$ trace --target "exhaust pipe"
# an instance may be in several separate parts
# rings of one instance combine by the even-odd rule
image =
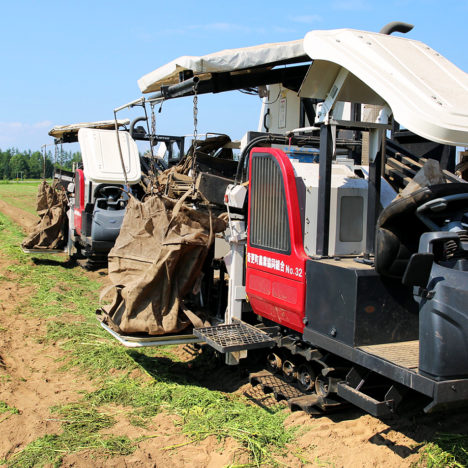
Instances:
[[[145,116],[141,116],[136,118],[131,122],[129,132],[131,137],[135,139],[134,136],[134,128],[137,123],[141,121],[147,121],[147,119]],[[146,135],[146,132],[145,133]]]
[[[378,32],[382,34],[390,35],[395,32],[406,33],[410,32],[414,27],[414,25],[408,23],[396,21],[389,23],[382,27],[382,29]]]

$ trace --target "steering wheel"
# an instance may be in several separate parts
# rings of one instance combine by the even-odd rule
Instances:
[[[105,186],[100,188],[99,188],[96,194],[97,199],[98,198],[107,198],[112,197],[116,200],[120,198],[122,191],[122,189],[118,187],[114,186]]]
[[[432,231],[443,231],[447,220],[449,218],[451,222],[461,222],[465,214],[468,210],[468,206],[464,203],[468,198],[468,193],[458,194],[450,195],[431,200],[418,207],[416,211],[416,216]]]

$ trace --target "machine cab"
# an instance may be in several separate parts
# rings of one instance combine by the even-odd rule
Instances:
[[[74,228],[77,235],[88,250],[99,253],[105,253],[109,251],[119,234],[128,198],[126,191],[133,185],[139,182],[141,178],[141,171],[138,147],[128,132],[109,130],[89,128],[81,128],[78,132],[78,140],[82,151],[83,168],[76,171],[75,178],[75,201],[73,209]]]

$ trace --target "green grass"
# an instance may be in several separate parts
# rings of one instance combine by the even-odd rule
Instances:
[[[7,413],[18,414],[19,412],[19,410],[15,408],[10,406],[5,402],[0,400],[0,414]]]
[[[15,277],[18,284],[35,289],[36,291],[27,295],[26,302],[22,301],[23,311],[33,313],[37,315],[54,317],[59,316],[64,312],[91,316],[96,308],[97,300],[97,294],[101,286],[97,281],[93,281],[88,278],[77,268],[70,268],[65,256],[51,255],[41,255],[37,261],[37,265],[32,265],[30,256],[24,254],[20,248],[20,244],[23,238],[23,234],[18,227],[4,216],[0,214],[0,250],[16,261],[7,267],[7,271]]]
[[[428,468],[437,468],[441,467],[454,468],[463,468],[468,466],[468,435],[454,434],[440,434],[431,442],[427,443],[423,449],[419,466],[425,466]]]
[[[287,412],[281,411],[269,413],[259,407],[247,406],[242,397],[230,396],[195,385],[174,383],[169,381],[138,382],[125,375],[106,382],[100,389],[88,394],[86,398],[94,404],[98,405],[111,403],[134,407],[139,410],[133,414],[143,421],[163,410],[180,416],[181,420],[180,424],[184,433],[194,440],[202,440],[211,435],[215,435],[221,440],[227,437],[235,438],[249,453],[255,466],[268,461],[271,465],[275,462],[271,452],[282,448],[293,439],[293,432],[284,429],[283,422]]]
[[[62,424],[62,434],[49,434],[37,439],[28,445],[25,449],[11,457],[6,463],[12,467],[25,468],[42,466],[46,465],[60,466],[63,458],[66,454],[89,450],[105,456],[120,455],[127,455],[133,452],[137,446],[131,440],[124,436],[104,435],[99,431],[112,427],[115,422],[114,418],[108,414],[99,411],[94,407],[81,402],[52,408],[51,411]]]
[[[83,370],[87,371],[90,377],[98,379],[106,378],[109,372],[116,370],[131,371],[138,368],[137,364],[131,356],[131,352],[126,348],[113,341],[108,337],[106,332],[99,326],[97,321],[94,316],[88,317],[83,321],[70,323],[55,321],[48,322],[48,330],[45,338],[47,341],[56,342],[64,349],[68,352],[66,362],[62,369],[67,370],[74,367],[78,367]]]
[[[217,366],[210,358],[202,354],[189,363],[180,362],[168,347],[153,349],[133,350],[122,347],[99,326],[94,314],[98,301],[99,283],[90,279],[78,268],[68,268],[63,257],[41,256],[42,261],[35,264],[18,248],[22,238],[20,230],[0,213],[0,250],[13,260],[8,269],[8,281],[14,279],[25,288],[33,288],[33,292],[20,300],[18,308],[21,312],[44,318],[47,324],[47,334],[39,340],[56,343],[66,352],[63,367],[64,372],[74,368],[86,372],[98,389],[85,395],[77,404],[53,408],[54,413],[62,420],[62,432],[37,439],[7,462],[8,466],[39,466],[47,464],[59,464],[65,454],[85,450],[92,450],[104,456],[129,453],[137,441],[100,435],[99,430],[113,427],[114,421],[108,414],[115,405],[123,406],[130,422],[137,426],[151,427],[153,417],[162,411],[176,415],[182,431],[193,441],[200,441],[212,434],[220,439],[232,436],[249,453],[252,464],[258,466],[263,463],[275,465],[274,457],[293,437],[293,431],[284,429],[283,420],[288,414],[282,410],[268,411],[248,405],[242,397],[226,395],[197,385],[196,373],[209,372]]]
[[[4,421],[9,418],[12,414],[19,414],[19,410],[17,408],[9,406],[6,402],[0,400],[0,423]],[[0,382],[2,381],[1,379]]]
[[[283,422],[288,413],[281,410],[268,412],[260,408],[247,405],[242,397],[230,396],[195,385],[189,381],[191,372],[197,373],[205,358],[201,355],[190,363],[190,372],[188,363],[178,363],[160,357],[170,355],[170,350],[163,349],[140,351],[128,350],[108,339],[104,331],[97,328],[95,323],[87,321],[79,325],[68,323],[50,323],[46,339],[56,342],[70,352],[65,368],[77,366],[95,376],[107,376],[111,371],[118,370],[123,371],[118,377],[101,379],[99,387],[96,391],[86,394],[84,398],[95,406],[114,404],[129,407],[129,419],[133,424],[146,427],[151,423],[151,419],[162,410],[180,416],[182,431],[197,442],[213,434],[220,439],[231,437],[237,440],[249,453],[255,466],[265,462],[275,463],[271,452],[285,447],[286,443],[292,440],[293,432],[284,429]],[[153,379],[149,381],[130,377],[130,372],[136,369],[142,369],[144,374],[149,374]],[[153,355],[159,355],[160,359],[155,359]]]
[[[28,212],[35,214],[36,212],[36,197],[38,186],[41,181],[38,180],[26,181],[21,182],[9,181],[0,181],[0,200],[4,201],[10,205]]]

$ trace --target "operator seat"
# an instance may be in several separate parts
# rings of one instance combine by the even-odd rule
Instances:
[[[462,183],[446,183],[421,188],[413,192],[408,196],[394,201],[383,210],[378,219],[376,229],[375,262],[375,271],[384,276],[398,279],[402,278],[409,260],[412,254],[418,252],[419,241],[422,234],[430,230],[416,215],[416,209],[428,201],[449,195],[468,193],[468,184]]]

